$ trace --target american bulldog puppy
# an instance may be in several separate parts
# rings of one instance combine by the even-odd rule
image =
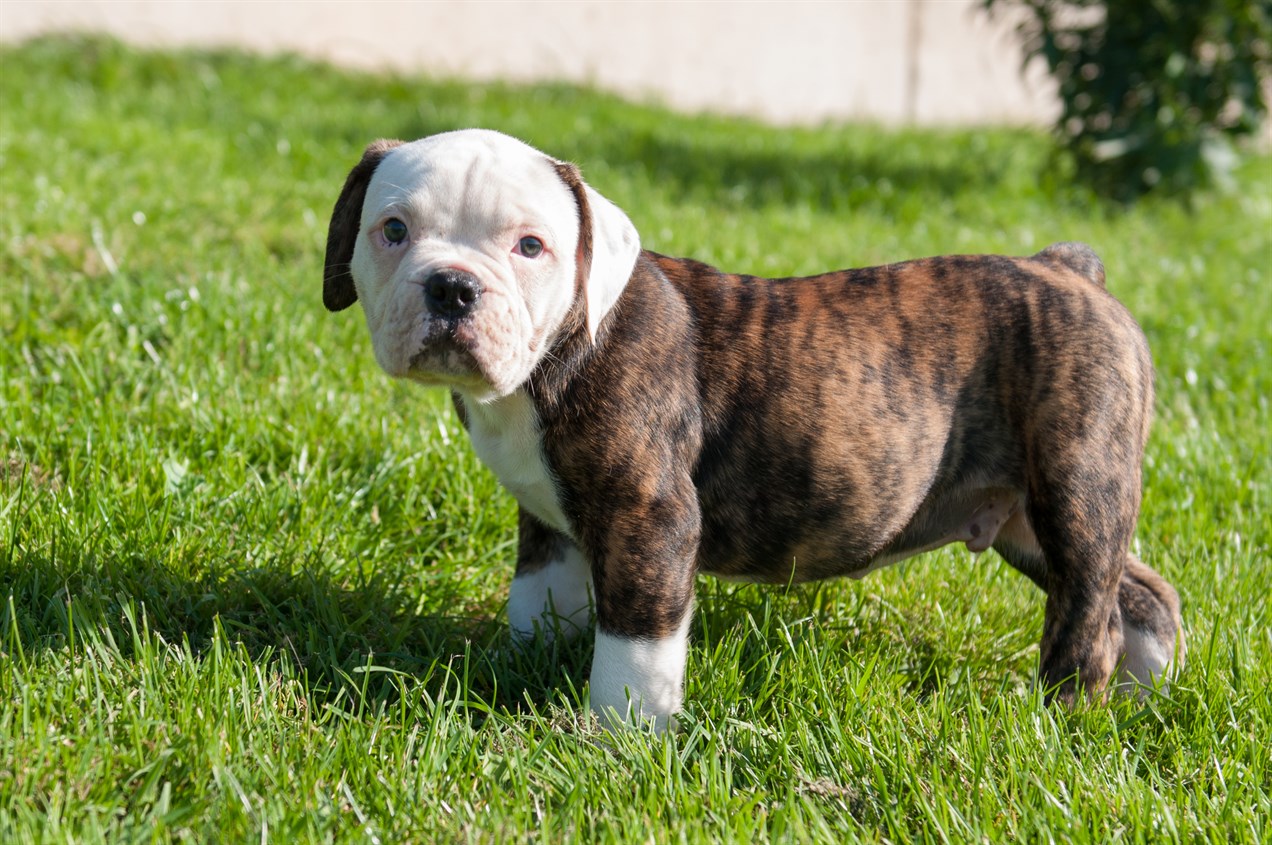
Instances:
[[[1153,685],[1184,652],[1177,593],[1129,550],[1141,500],[1141,465],[1153,402],[1153,371],[1146,340],[1133,318],[1105,289],[1103,264],[1086,245],[1060,242],[1030,257],[944,256],[794,279],[764,279],[645,251],[629,217],[585,183],[576,167],[493,131],[463,129],[407,143],[377,140],[350,171],[331,215],[324,276],[324,303],[334,312],[361,303],[379,365],[391,376],[448,388],[477,453],[519,503],[519,548],[507,617],[518,638],[596,627],[589,702],[610,724],[651,721],[662,729],[681,705],[695,578],[699,573],[777,584],[865,573],[954,541],[976,551],[993,549],[1046,593],[1039,676],[1052,697],[1071,702],[1080,690],[1097,695],[1110,683]]]

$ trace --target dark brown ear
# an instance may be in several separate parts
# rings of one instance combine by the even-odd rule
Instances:
[[[587,284],[590,274],[593,248],[592,244],[593,230],[590,207],[587,196],[585,183],[577,166],[572,163],[553,160],[553,167],[574,195],[579,215],[579,235],[576,256],[576,289],[586,302]]]
[[[569,163],[552,161],[557,173],[574,195],[578,209],[580,227],[576,263],[576,281],[585,309],[586,326],[589,337],[595,341],[600,323],[619,298],[631,276],[640,251],[639,235],[628,217],[616,206],[584,183],[577,167]]]
[[[331,311],[340,311],[352,305],[358,299],[350,268],[361,218],[362,207],[368,185],[376,168],[387,153],[403,143],[396,140],[378,140],[367,146],[360,161],[350,172],[334,207],[330,221],[326,249],[323,295],[324,305]]]

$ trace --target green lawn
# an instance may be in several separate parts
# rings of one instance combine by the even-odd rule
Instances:
[[[1272,515],[1272,157],[1247,158],[1240,195],[1118,209],[1070,185],[1041,134],[1021,130],[925,131],[849,126],[788,130],[715,117],[685,117],[571,87],[494,87],[352,74],[291,59],[133,51],[111,43],[47,41],[0,53],[0,841],[843,842],[859,841],[1265,842],[1272,838]],[[1042,595],[996,557],[950,547],[866,578],[787,590],[701,582],[680,732],[601,734],[584,719],[589,646],[511,652],[501,626],[515,546],[515,506],[474,458],[444,394],[390,382],[376,367],[359,313],[326,314],[319,295],[327,216],[346,172],[373,137],[414,137],[469,124],[499,128],[581,165],[590,183],[628,210],[648,247],[746,272],[792,274],[949,252],[1031,253],[1058,239],[1085,239],[1105,258],[1110,287],[1141,320],[1157,357],[1159,402],[1147,463],[1138,553],[1180,589],[1190,641],[1189,664],[1168,697],[1067,711],[1046,709],[1033,689]]]

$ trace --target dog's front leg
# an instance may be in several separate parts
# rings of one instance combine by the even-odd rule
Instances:
[[[529,640],[538,635],[550,640],[558,633],[570,638],[586,630],[592,617],[592,583],[591,566],[571,540],[545,525],[522,508],[519,514],[519,538],[517,568],[511,587],[507,612],[512,635],[519,640]]]
[[[630,637],[597,629],[590,686],[591,708],[607,727],[650,722],[659,733],[674,724],[674,714],[680,709],[683,693],[683,682],[687,658],[688,630],[692,615],[690,602],[677,627],[660,637]]]
[[[591,708],[607,726],[651,723],[660,732],[673,724],[672,715],[680,709],[693,604],[693,586],[700,529],[696,499],[691,483],[685,478],[683,494],[663,497],[645,506],[626,507],[606,525],[593,567],[597,609],[597,627],[590,685]]]

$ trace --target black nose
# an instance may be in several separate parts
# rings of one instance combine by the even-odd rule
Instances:
[[[472,311],[481,294],[481,288],[476,278],[466,271],[451,269],[444,269],[433,273],[424,281],[424,294],[428,308],[435,315],[450,319],[454,319],[464,316]]]

